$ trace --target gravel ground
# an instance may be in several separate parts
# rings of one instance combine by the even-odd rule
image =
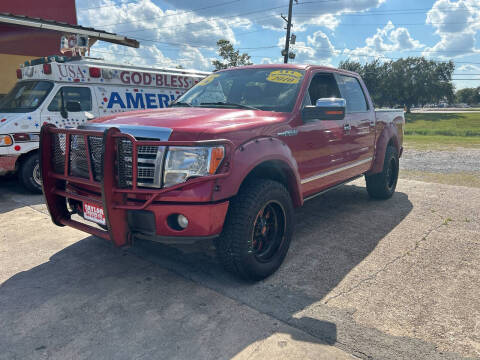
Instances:
[[[405,170],[421,171],[437,173],[460,173],[464,172],[469,173],[476,172],[480,173],[480,149],[457,148],[456,150],[441,151],[435,150],[431,150],[423,151],[411,149],[405,149],[400,162],[401,168]]]

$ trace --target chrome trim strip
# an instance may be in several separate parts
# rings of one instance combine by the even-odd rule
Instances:
[[[172,132],[172,129],[163,127],[149,126],[142,126],[122,124],[115,124],[93,123],[81,125],[77,129],[90,130],[98,130],[103,131],[109,128],[114,127],[118,128],[122,132],[133,136],[136,138],[146,138],[154,140],[163,141],[168,141],[170,136]]]
[[[313,181],[338,173],[366,163],[372,161],[374,157],[369,157],[369,158],[361,160],[356,162],[336,169],[326,172],[318,174],[308,178],[302,179],[301,182],[302,185],[309,182]]]

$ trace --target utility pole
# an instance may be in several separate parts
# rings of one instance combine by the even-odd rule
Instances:
[[[292,14],[293,0],[289,0],[289,4],[288,19],[287,19],[282,15],[281,17],[287,22],[286,33],[285,48],[283,52],[282,52],[284,56],[284,64],[288,63],[289,52],[290,40],[290,33],[292,25],[291,21],[292,17]],[[298,0],[294,0],[297,2],[298,4]]]

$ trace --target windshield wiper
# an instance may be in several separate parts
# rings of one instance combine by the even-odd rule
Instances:
[[[226,106],[242,108],[244,109],[259,110],[258,108],[251,106],[240,104],[225,102],[206,102],[199,105],[203,106],[214,105]]]
[[[169,106],[172,107],[177,106],[181,106],[192,107],[192,105],[188,103],[184,102],[177,102],[173,103]]]

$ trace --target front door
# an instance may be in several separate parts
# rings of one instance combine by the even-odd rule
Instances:
[[[41,123],[51,123],[60,128],[75,128],[92,118],[98,115],[98,108],[94,102],[96,101],[92,96],[90,87],[82,86],[61,86],[49,101],[47,101],[41,113]],[[80,111],[70,112],[67,111],[67,106],[68,102],[78,102],[80,106]]]
[[[331,120],[317,119],[312,121],[304,122],[294,129],[298,133],[293,137],[285,137],[284,140],[287,144],[295,142],[291,149],[297,161],[302,184],[302,191],[305,197],[322,190],[336,181],[336,177],[330,175],[332,170],[340,168],[344,165],[346,160],[345,155],[347,143],[347,138],[345,135],[345,120]],[[315,105],[317,100],[321,98],[341,98],[334,74],[330,73],[323,73],[319,72],[313,74],[311,81],[302,106]]]

